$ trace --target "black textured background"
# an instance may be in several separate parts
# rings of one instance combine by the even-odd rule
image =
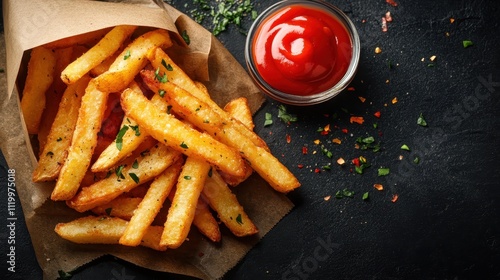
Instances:
[[[396,0],[399,5],[393,8],[384,1],[347,0],[343,1],[329,1],[344,10],[356,24],[361,40],[362,52],[359,70],[352,84],[356,91],[346,91],[330,102],[309,108],[287,107],[288,111],[297,115],[298,122],[287,125],[277,120],[278,104],[269,100],[255,116],[256,130],[268,143],[271,149],[298,177],[303,185],[288,196],[297,206],[272,231],[268,233],[224,279],[500,279],[500,176],[498,151],[500,122],[500,3],[494,0],[448,1],[420,1]],[[144,270],[111,257],[106,257],[75,272],[73,279],[192,279],[186,277]],[[18,272],[10,275],[5,268],[7,231],[4,225],[0,229],[2,274],[9,279],[42,279],[26,228],[17,228],[16,239],[25,245],[17,248]],[[239,61],[244,64],[243,52],[245,36],[233,27],[218,37]],[[340,168],[335,162],[340,156],[347,161],[363,155],[372,165],[361,175],[350,172],[351,164]],[[379,153],[354,149],[356,138],[372,136],[382,144]],[[0,199],[2,205],[7,202],[6,179],[6,164],[2,156]],[[380,19],[387,11],[391,11],[393,18],[386,33],[381,32]],[[335,199],[335,192],[346,188],[355,192],[354,198]],[[171,1],[176,8],[187,11],[193,7],[192,1]],[[321,147],[313,143],[318,138],[333,155],[331,159],[322,154]],[[364,116],[364,125],[349,123],[349,115]],[[275,1],[259,1],[255,5],[256,11],[261,11]],[[274,125],[263,127],[265,113],[273,114]],[[377,177],[378,167],[388,167],[391,171],[387,177]],[[332,132],[322,136],[316,129],[331,124]],[[421,113],[425,118],[429,127],[418,126],[416,122]],[[471,40],[475,45],[467,48],[462,47],[462,40]],[[384,184],[384,191],[378,191],[372,187],[374,183]],[[6,207],[1,207],[1,220],[6,222]],[[342,145],[331,143],[332,138],[341,138]],[[308,146],[308,155],[302,155],[302,146]],[[400,150],[402,144],[408,145],[412,151]],[[365,201],[360,197],[369,191],[369,200]],[[390,201],[395,193],[400,197],[395,203]],[[379,120],[372,115],[376,111],[382,112]],[[382,53],[374,54],[375,47],[381,47]],[[429,57],[437,56],[431,67]],[[331,162],[331,170],[321,169]],[[415,156],[421,160],[417,165],[413,161]],[[364,103],[359,100],[359,95],[367,99]],[[392,98],[397,98],[399,102],[392,104]],[[292,142],[285,142],[288,134]]]

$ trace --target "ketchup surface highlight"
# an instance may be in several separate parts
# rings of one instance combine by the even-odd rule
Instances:
[[[340,81],[347,71],[352,55],[352,43],[348,32],[334,15],[311,6],[296,4],[277,11],[262,22],[261,26],[257,29],[252,44],[253,52],[252,56],[257,70],[264,81],[277,90],[290,94],[303,96],[316,94],[327,90]]]

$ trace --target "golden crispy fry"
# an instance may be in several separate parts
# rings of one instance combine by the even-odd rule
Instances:
[[[76,83],[68,87],[65,91],[51,129],[47,139],[47,143],[40,155],[38,164],[33,174],[32,178],[34,182],[55,180],[59,174],[61,167],[65,161],[72,141],[73,134],[78,118],[78,113],[83,95],[90,79],[89,77],[84,77]]]
[[[80,244],[118,244],[119,240],[126,228],[128,222],[122,219],[116,217],[98,216],[88,216],[66,223],[60,223],[56,225],[55,232],[64,239]],[[161,226],[149,226],[142,240],[141,245],[155,250],[162,251],[166,250],[166,247],[159,244],[160,239],[163,229]]]
[[[67,201],[68,206],[80,212],[86,211],[109,202],[123,193],[127,192],[135,187],[152,179],[158,175],[179,158],[180,153],[173,150],[161,144],[158,144],[151,149],[147,155],[139,156],[133,164],[125,166],[118,166],[114,174],[87,187],[83,187],[72,199]]]
[[[171,58],[160,48],[157,48],[149,53],[148,58],[155,69],[158,69],[161,75],[165,73],[170,81],[187,91],[197,98],[201,100],[211,107],[214,111],[228,121],[232,122],[234,127],[247,138],[251,140],[255,145],[263,148],[269,150],[264,140],[262,139],[255,133],[246,127],[240,122],[230,117],[230,115],[222,109],[201,89],[195,84],[181,68],[177,66]]]
[[[200,195],[211,167],[205,160],[192,157],[188,157],[179,176],[173,201],[168,213],[160,243],[162,246],[166,246],[170,248],[177,248],[183,243],[187,236],[191,227],[192,222],[194,218],[196,206]]]
[[[59,104],[62,98],[63,94],[66,89],[67,85],[59,79],[55,78],[50,87],[46,93],[46,104],[39,127],[37,136],[39,143],[39,152],[42,152],[45,144],[53,122],[58,111]],[[54,77],[59,77],[62,70],[71,62],[74,48],[68,47],[69,48],[58,49],[54,50],[56,58],[56,64],[54,72]]]
[[[172,42],[168,32],[169,31],[158,29],[157,30],[151,31],[135,39],[132,43],[127,46],[111,65],[108,71],[102,74],[96,78],[97,88],[106,92],[118,92],[124,89],[133,81],[135,76],[147,65],[147,53],[156,47],[163,48],[167,48],[171,46]]]
[[[207,178],[202,194],[203,198],[207,200],[210,206],[217,212],[220,219],[230,230],[235,236],[246,236],[255,234],[259,231],[257,228],[245,212],[243,208],[239,203],[235,195],[231,191],[220,175],[214,170],[209,178]]]
[[[234,99],[229,102],[225,105],[224,110],[230,114],[230,116],[234,118],[244,124],[248,129],[253,130],[255,125],[254,124],[252,114],[250,108],[248,104],[248,100],[244,97],[241,97]]]
[[[142,198],[136,197],[119,196],[108,203],[96,207],[91,210],[94,214],[98,215],[109,216],[117,217],[125,220],[129,220],[132,218],[134,211],[142,201]]]
[[[192,224],[205,236],[214,242],[219,242],[221,239],[221,234],[218,223],[211,212],[210,208],[204,200],[200,198],[197,203],[196,210]]]
[[[90,32],[69,37],[58,40],[44,45],[44,47],[51,49],[63,48],[72,47],[70,46],[80,45],[93,44],[101,39],[110,29],[103,29]]]
[[[52,50],[41,47],[36,47],[31,51],[30,60],[28,64],[28,71],[21,101],[21,108],[28,133],[33,134],[37,134],[46,102],[46,92],[51,85],[54,79],[54,72],[56,64],[56,58],[54,53]]]
[[[245,164],[238,152],[231,148],[217,141],[208,135],[191,128],[166,112],[161,110],[139,92],[129,89],[127,89],[122,92],[121,101],[122,107],[128,116],[134,119],[140,126],[161,143],[163,143],[187,155],[202,158],[213,164],[225,172],[237,176],[244,176],[245,172]]]
[[[152,182],[144,198],[135,211],[124,233],[120,239],[119,243],[123,245],[132,246],[138,246],[146,232],[147,228],[151,225],[164,203],[164,202],[171,190],[176,184],[183,162],[184,161],[180,158],[168,168]]]
[[[88,168],[97,142],[97,134],[101,128],[103,114],[106,108],[107,94],[95,88],[94,80],[91,80],[82,99],[77,122],[71,145],[69,149],[67,158],[62,168],[55,187],[51,196],[51,200],[66,200],[70,199],[75,195]]]
[[[107,58],[111,56],[121,47],[123,42],[128,39],[137,27],[133,26],[121,25],[123,26],[116,26],[110,31],[94,46],[85,53],[70,64],[63,70],[60,77],[66,84],[71,84],[75,82],[81,77],[89,72],[93,68],[97,66]]]
[[[150,71],[141,71],[143,77],[147,85],[155,92],[162,90],[166,92],[164,97],[172,107],[174,111],[197,127],[205,131],[221,142],[238,150],[244,158],[250,162],[252,168],[276,190],[280,192],[286,193],[300,186],[299,180],[276,158],[264,148],[254,145],[251,140],[241,133],[230,120],[223,118],[204,102],[191,95],[190,93],[170,82],[164,83],[155,82]]]

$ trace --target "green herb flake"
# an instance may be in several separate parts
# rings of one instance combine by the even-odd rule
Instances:
[[[136,126],[129,125],[130,128],[135,132],[135,136],[139,136],[141,135],[140,130],[138,125],[134,125]]]
[[[167,71],[173,71],[173,68],[171,64],[167,64],[165,60],[163,59],[162,58],[161,65],[164,66]]]
[[[139,165],[137,158],[136,161],[135,159],[132,165],[132,168],[136,169],[140,166]]]
[[[242,218],[241,214],[238,214],[237,218],[236,216],[236,222],[241,225],[243,224],[242,219]]]
[[[192,177],[187,175],[183,177],[185,180],[191,180]]]
[[[120,130],[117,135],[115,140],[116,146],[119,151],[121,151],[123,144],[123,137],[128,129],[129,129],[129,126],[125,125],[120,129]]]
[[[378,171],[378,176],[385,176],[389,174],[390,173],[390,169],[388,168],[379,168]]]
[[[129,173],[129,175],[136,184],[139,184],[140,181],[138,176],[134,173]]]
[[[182,142],[180,145],[180,147],[182,147],[184,149],[188,149],[188,145],[186,143]]]
[[[124,60],[125,60],[129,59],[131,55],[130,50],[127,50],[125,55],[124,56]]]
[[[161,83],[165,83],[169,81],[168,80],[166,73],[165,72],[162,76],[160,73],[160,68],[158,67],[155,71],[155,80],[156,80]]]
[[[425,119],[424,118],[422,113],[421,112],[417,120],[417,124],[421,126],[426,127],[427,125],[427,123]]]
[[[284,122],[287,123],[296,122],[297,120],[297,116],[289,113],[287,112],[287,108],[283,105],[279,105],[278,110],[278,118]]]
[[[411,151],[410,150],[410,149],[408,145],[404,144],[401,146],[401,150]]]
[[[369,198],[369,192],[365,192],[362,197],[363,200],[368,200]]]
[[[413,161],[416,165],[417,164],[420,162],[420,158],[419,157],[415,157]]]
[[[62,141],[62,138],[60,137],[55,140],[58,142]]]
[[[271,113],[265,113],[265,116],[264,127],[269,126],[272,124],[273,124],[272,115]]]
[[[463,41],[462,43],[464,48],[469,48],[467,47],[473,46],[473,42],[469,40],[463,40]]]
[[[342,192],[342,196],[344,197],[353,198],[355,193],[353,193],[355,192],[347,189],[343,189]]]
[[[106,208],[105,211],[105,212],[109,217],[111,214],[112,210],[111,206],[110,208]]]
[[[181,34],[182,37],[186,44],[189,45],[190,43],[190,38],[187,32],[187,30],[183,30]]]
[[[167,114],[170,114],[172,107],[172,105],[168,105],[167,108]]]
[[[125,177],[122,173],[124,166],[125,165],[120,165],[120,167],[119,165],[115,171],[115,173],[118,178],[118,180],[123,179],[125,179]]]
[[[165,96],[166,92],[165,90],[161,89],[159,89],[158,92],[159,96],[163,98]]]

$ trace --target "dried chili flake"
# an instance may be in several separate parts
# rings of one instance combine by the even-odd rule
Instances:
[[[348,87],[347,90],[350,91],[355,91],[355,87]]]
[[[388,28],[387,27],[387,21],[385,17],[382,17],[381,22],[381,26],[382,32],[387,32]]]
[[[396,0],[386,0],[386,4],[387,3],[390,5],[394,7],[398,6],[398,3],[394,1]]]
[[[374,113],[374,116],[378,118],[382,117],[381,116],[381,112],[379,111],[378,111]]]
[[[364,123],[364,118],[360,116],[351,116],[350,119],[350,123],[355,123],[360,124],[360,125]]]
[[[380,54],[382,51],[383,50],[379,47],[376,47],[374,51],[376,54]]]
[[[379,191],[382,191],[384,189],[382,184],[374,184],[373,187]]]
[[[340,130],[342,131],[342,132],[346,134],[348,133],[348,129],[344,128]]]
[[[359,100],[363,103],[366,101],[366,98],[362,97],[363,96],[358,96]]]
[[[304,155],[308,154],[308,147],[307,146],[303,146],[302,149],[302,154],[304,154]]]
[[[315,168],[314,172],[317,173],[321,173],[321,169],[319,168]]]
[[[394,97],[391,101],[392,104],[396,104],[398,101],[397,97]]]
[[[312,142],[317,145],[318,145],[322,142],[318,139],[317,139]]]
[[[287,143],[291,143],[291,137],[288,133],[286,136],[286,141]]]
[[[346,164],[345,163],[345,160],[343,158],[339,158],[338,160],[337,158],[337,164],[342,165]]]
[[[361,164],[359,158],[354,158],[352,161],[352,163],[356,166],[360,166]]]
[[[342,143],[341,139],[337,138],[335,138],[331,141],[334,143],[340,145]]]
[[[391,13],[389,10],[387,13],[386,11],[385,18],[387,22],[392,22],[392,18]]]
[[[393,194],[391,201],[391,202],[395,203],[398,199],[398,194]]]
[[[454,23],[455,19],[454,18],[450,18],[450,23]]]
[[[301,169],[305,166],[303,164],[299,164],[296,166],[300,169]]]
[[[331,197],[330,194],[329,196],[325,196],[323,199],[326,201],[329,201]]]

